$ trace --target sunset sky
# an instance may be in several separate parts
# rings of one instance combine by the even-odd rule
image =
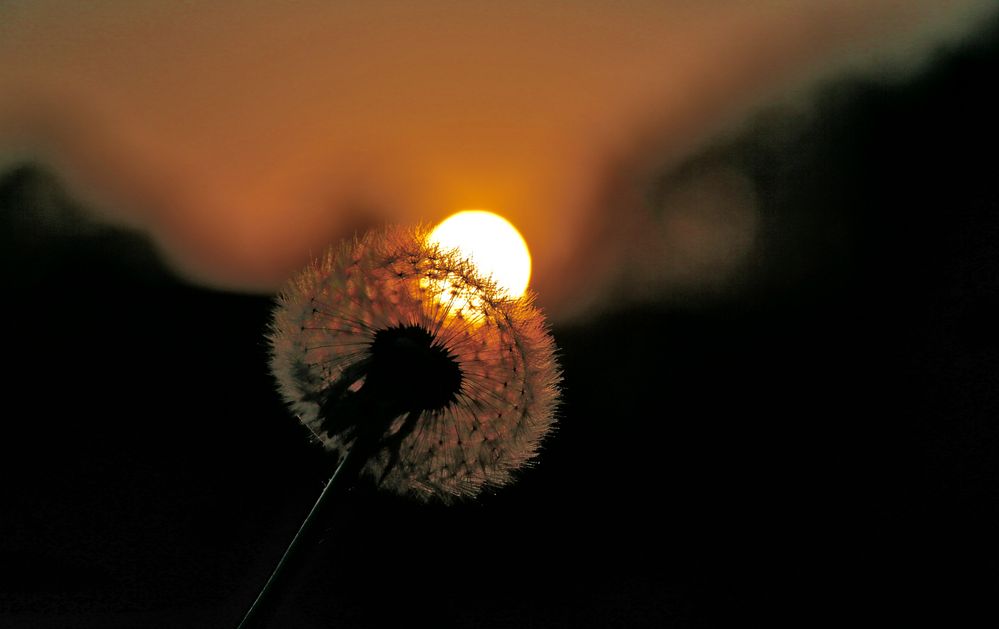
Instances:
[[[646,199],[649,186],[706,144],[739,130],[753,110],[777,106],[809,111],[809,89],[835,75],[900,76],[918,67],[942,45],[973,35],[993,3],[895,0],[716,2],[392,2],[381,0],[359,3],[4,2],[0,13],[0,164],[32,156],[51,166],[102,216],[149,231],[180,273],[220,287],[269,292],[324,245],[382,221],[432,223],[459,209],[485,208],[505,214],[524,233],[535,259],[534,289],[556,318],[584,312],[612,292],[623,298],[723,280],[754,247],[757,220],[753,188],[738,171],[714,170],[670,193],[665,202],[681,208],[682,219],[668,219]],[[686,207],[705,188],[712,198],[701,207]]]

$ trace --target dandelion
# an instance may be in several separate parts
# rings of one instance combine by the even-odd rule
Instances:
[[[317,442],[340,459],[336,471],[239,627],[248,627],[319,510],[335,481],[352,482],[357,476],[371,478],[378,487],[425,500],[453,501],[511,481],[512,473],[534,459],[543,436],[552,428],[560,378],[553,341],[543,316],[528,297],[509,297],[457,250],[431,243],[425,230],[389,227],[329,250],[292,280],[279,297],[271,328],[271,368],[283,397]]]
[[[272,327],[272,370],[290,407],[326,449],[342,457],[355,448],[365,449],[361,474],[374,480],[379,487],[424,499],[474,496],[486,487],[506,484],[514,471],[535,457],[540,441],[552,426],[559,374],[554,355],[554,344],[542,315],[527,298],[508,298],[456,251],[428,243],[425,230],[394,227],[369,234],[343,247],[332,249],[302,272],[280,296]]]

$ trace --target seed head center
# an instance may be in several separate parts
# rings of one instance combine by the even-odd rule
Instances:
[[[422,326],[412,325],[399,326],[378,330],[370,346],[371,361],[364,385],[394,398],[399,407],[408,411],[430,411],[442,409],[454,402],[462,384],[462,372],[457,361],[444,346],[436,342],[434,336]]]

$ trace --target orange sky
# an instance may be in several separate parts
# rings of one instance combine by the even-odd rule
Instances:
[[[0,165],[32,155],[54,166],[86,200],[109,217],[149,231],[178,271],[198,281],[240,290],[273,290],[313,252],[359,228],[386,220],[433,222],[458,209],[476,207],[498,210],[520,228],[534,253],[534,288],[550,311],[568,314],[597,298],[613,264],[636,264],[636,273],[673,264],[678,255],[710,260],[712,246],[750,248],[754,223],[751,202],[736,174],[722,173],[715,191],[721,210],[665,226],[651,238],[633,194],[607,195],[609,173],[623,163],[633,165],[634,185],[677,162],[719,131],[731,127],[754,105],[843,67],[898,67],[911,63],[931,43],[968,27],[992,2],[896,0],[794,1],[585,1],[261,2],[107,2],[97,5],[35,0],[0,3]],[[622,257],[619,252],[640,236],[644,255]]]

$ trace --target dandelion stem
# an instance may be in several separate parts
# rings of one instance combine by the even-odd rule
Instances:
[[[255,622],[263,622],[268,599],[273,598],[276,587],[300,544],[310,531],[318,513],[322,510],[334,484],[346,474],[355,476],[358,469],[356,465],[347,465],[352,458],[351,454],[358,448],[351,448],[340,462],[315,503],[303,522],[253,603],[236,629],[250,629],[255,626]],[[350,483],[355,479],[347,478],[346,482]]]

